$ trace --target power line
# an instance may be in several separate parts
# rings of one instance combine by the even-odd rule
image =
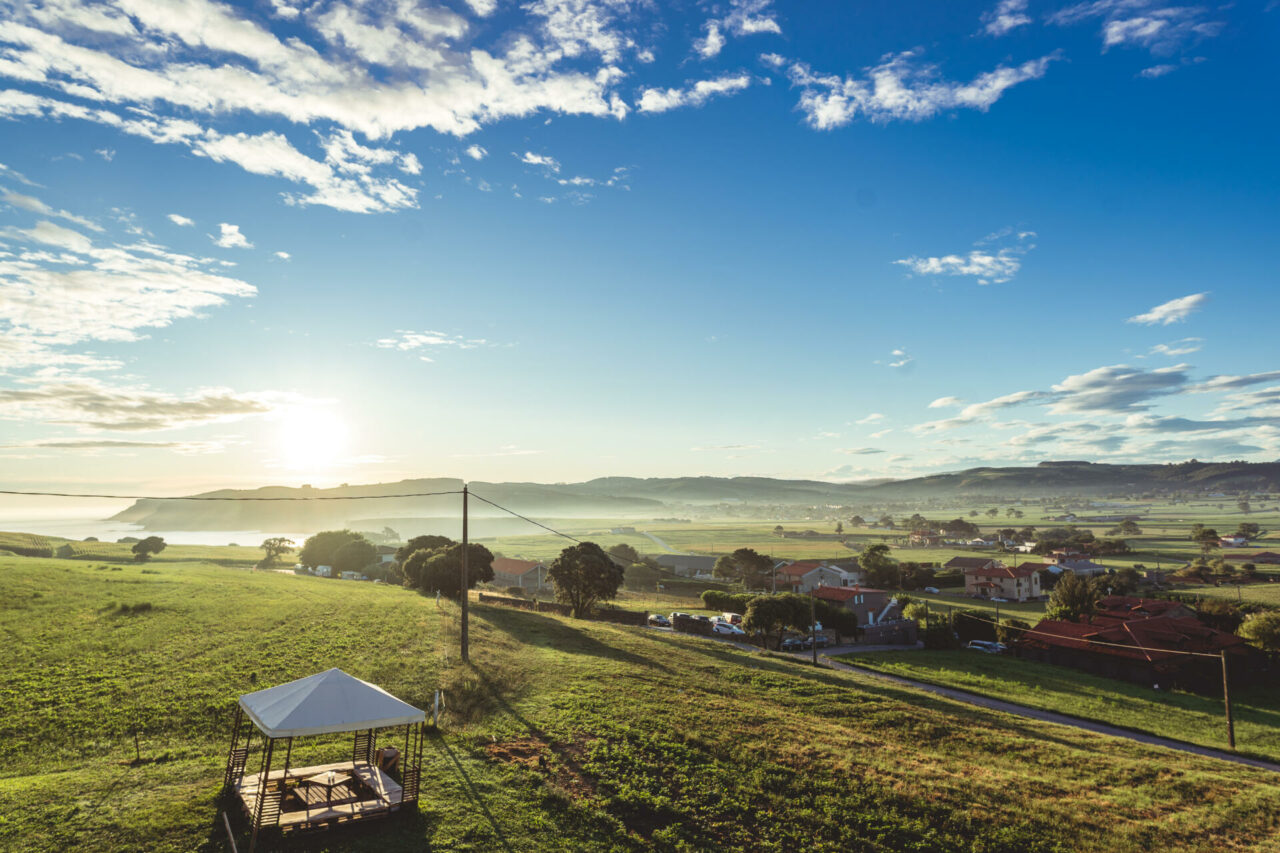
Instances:
[[[518,513],[483,497],[473,491],[469,495],[480,500],[496,508],[556,535],[560,536],[580,544],[584,541],[582,540],[557,530]]]
[[[259,502],[280,501],[337,501],[412,498],[461,494],[461,490],[444,491],[427,493],[414,493],[379,495],[325,496],[264,497],[244,496],[152,496],[70,493],[6,490],[0,490],[1,495],[132,500],[179,501],[255,501]]]

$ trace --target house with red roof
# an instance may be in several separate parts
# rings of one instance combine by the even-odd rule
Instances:
[[[884,621],[898,619],[901,615],[897,600],[892,592],[855,585],[849,587],[819,586],[811,592],[819,599],[840,605],[857,615],[859,626],[877,625]]]
[[[952,565],[962,561],[972,564],[963,567],[966,594],[978,598],[1002,598],[1012,601],[1025,601],[1041,597],[1039,570],[1047,568],[1046,564],[1030,563],[1012,567],[1006,566],[1002,561],[970,558],[955,558],[947,563],[948,568],[961,567]]]
[[[828,561],[795,561],[776,568],[776,587],[779,592],[806,593],[821,586],[836,587],[847,587],[857,585],[863,581],[863,573],[856,560],[845,560],[838,564]]]
[[[1222,690],[1222,655],[1227,655],[1232,683],[1248,684],[1258,679],[1266,667],[1261,655],[1238,636],[1211,628],[1198,620],[1191,609],[1177,602],[1112,596],[1101,600],[1097,614],[1077,621],[1044,619],[1015,642],[1015,652],[1021,657],[1077,668],[1100,675],[1166,689],[1177,688],[1208,692]]]
[[[543,562],[497,557],[491,562],[494,573],[493,585],[500,588],[511,587],[520,587],[525,590],[535,590],[546,585],[547,566]]]

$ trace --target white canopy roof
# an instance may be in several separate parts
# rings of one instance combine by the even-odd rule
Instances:
[[[241,696],[238,703],[262,732],[272,738],[324,734],[404,725],[425,721],[425,713],[393,696],[381,688],[335,668],[274,687]]]

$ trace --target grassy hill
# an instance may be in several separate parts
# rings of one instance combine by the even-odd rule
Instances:
[[[8,653],[0,661],[0,848],[25,851],[226,850],[215,808],[231,711],[237,695],[337,665],[424,708],[437,685],[446,689],[449,713],[426,747],[423,798],[417,813],[370,830],[329,836],[305,847],[350,850],[835,850],[1006,851],[1273,850],[1280,825],[1280,781],[1272,774],[974,709],[862,676],[821,670],[699,639],[483,606],[473,608],[474,669],[458,665],[456,609],[399,588],[174,562],[99,567],[77,561],[0,556],[0,627]],[[343,740],[294,750],[297,761],[343,754]],[[134,727],[139,727],[143,764],[132,764]]]

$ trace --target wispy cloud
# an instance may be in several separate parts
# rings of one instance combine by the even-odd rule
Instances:
[[[1208,297],[1208,292],[1203,292],[1174,299],[1156,306],[1146,312],[1128,318],[1126,322],[1147,325],[1167,325],[1183,321],[1205,303]]]
[[[881,413],[875,412],[867,415],[853,422],[854,424],[863,425],[877,423],[885,419],[885,415]]]
[[[102,232],[103,228],[89,219],[64,210],[55,209],[36,197],[7,190],[0,188],[0,201],[13,207],[43,216],[57,218],[96,232]]]
[[[978,284],[1004,283],[1013,279],[1020,269],[1023,255],[1036,247],[1031,241],[1037,235],[1031,231],[1019,231],[1013,239],[1013,244],[993,251],[987,248],[976,248],[963,255],[954,254],[942,256],[914,256],[892,262],[907,268],[913,275],[926,275],[966,276],[975,278]],[[983,246],[1014,233],[1010,228],[977,242],[974,246]]]
[[[488,151],[483,147],[477,144],[472,144],[465,149],[464,152],[467,156],[477,161],[484,159],[488,155]]]
[[[715,96],[735,94],[749,87],[751,83],[750,75],[744,74],[725,75],[712,79],[699,81],[683,88],[672,88],[664,89],[652,88],[642,91],[636,107],[640,112],[651,113],[661,113],[680,107],[692,106],[696,107],[701,106]]]
[[[883,449],[871,447],[861,447],[857,448],[849,448],[837,449],[836,452],[844,454],[855,455],[872,455],[886,453]]]
[[[943,80],[936,65],[922,63],[915,51],[887,55],[880,64],[866,69],[861,76],[815,73],[807,63],[795,62],[786,71],[792,84],[801,89],[800,108],[811,127],[822,131],[846,125],[860,116],[874,122],[897,120],[920,121],[954,109],[988,110],[1013,86],[1042,77],[1055,57],[1051,55],[1012,66],[1000,66],[965,83]]]
[[[1171,55],[1206,38],[1217,36],[1223,29],[1223,22],[1212,18],[1216,12],[1209,7],[1172,5],[1165,0],[1090,0],[1061,9],[1049,16],[1049,22],[1061,25],[1072,25],[1090,20],[1102,20],[1101,35],[1104,52],[1112,47],[1131,46],[1145,49],[1156,55]]]
[[[779,35],[783,32],[772,8],[772,0],[730,0],[728,13],[722,17],[709,19],[703,26],[704,36],[694,42],[694,49],[704,60],[717,56],[726,44],[726,34],[731,34],[739,37],[766,33]]]
[[[940,408],[955,407],[965,404],[963,399],[953,396],[946,396],[936,399],[928,404],[928,408]]]
[[[403,351],[420,351],[419,360],[430,362],[435,360],[425,353],[434,351],[451,349],[468,350],[491,345],[489,341],[481,338],[469,338],[437,331],[416,332],[398,329],[394,336],[377,340],[374,345],[379,348]]]
[[[982,15],[985,33],[994,36],[1002,36],[1017,28],[1031,23],[1031,19],[1026,13],[1029,0],[999,0],[995,8]]]
[[[1188,337],[1165,344],[1158,344],[1152,347],[1147,355],[1162,355],[1170,357],[1175,357],[1196,352],[1202,349],[1203,339],[1196,337]]]
[[[182,215],[172,213],[167,215],[167,217],[173,224],[184,227],[189,227],[195,225],[194,220]]]
[[[542,155],[531,151],[527,151],[522,154],[515,152],[513,154],[519,161],[525,164],[544,168],[553,173],[558,173],[561,168],[561,164],[554,158],[548,155]]]

